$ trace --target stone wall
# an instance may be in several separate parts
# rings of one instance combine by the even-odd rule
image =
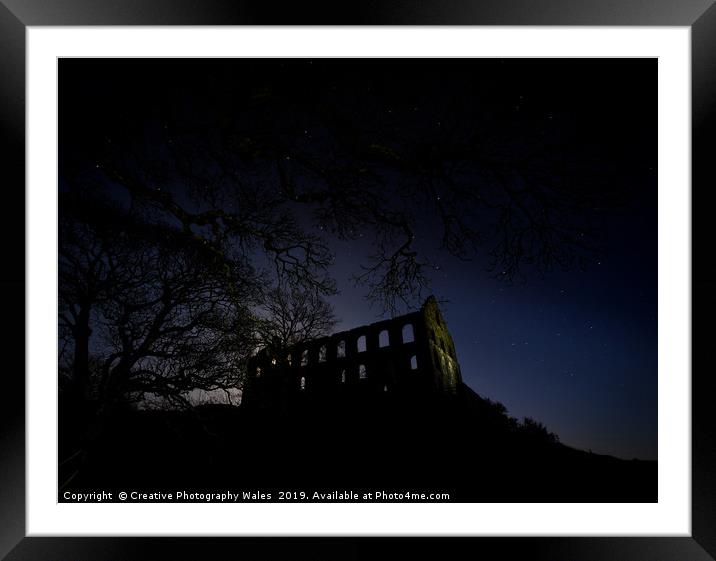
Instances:
[[[435,299],[430,296],[420,311],[334,334],[286,349],[279,355],[272,355],[267,350],[261,351],[250,360],[242,399],[244,406],[262,408],[289,407],[292,403],[309,398],[321,401],[348,395],[360,399],[395,393],[402,395],[425,394],[437,391],[453,392],[461,380],[453,341]]]

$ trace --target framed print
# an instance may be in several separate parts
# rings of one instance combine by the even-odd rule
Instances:
[[[34,3],[4,2],[3,14],[3,123],[8,184],[7,215],[5,285],[6,309],[20,317],[24,291],[25,329],[8,329],[6,356],[25,359],[9,370],[3,428],[3,555],[8,559],[192,558],[204,554],[326,558],[418,554],[439,555],[462,546],[510,558],[581,559],[712,559],[714,554],[714,428],[709,403],[715,385],[702,366],[712,281],[703,257],[711,167],[706,140],[713,131],[716,10],[708,2],[643,8],[625,1],[617,13],[551,3],[537,13],[519,5],[415,7],[376,4],[341,16],[328,9],[273,6],[157,4],[147,13],[130,4],[65,4],[55,13]]]

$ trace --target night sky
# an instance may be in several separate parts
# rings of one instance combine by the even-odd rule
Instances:
[[[657,317],[656,60],[349,59],[222,60],[61,61],[60,69],[60,186],[79,173],[94,173],[97,147],[107,140],[150,147],[164,123],[209,127],[237,118],[246,129],[254,126],[251,107],[240,102],[249,90],[254,99],[280,91],[271,119],[291,127],[277,127],[276,136],[319,153],[332,150],[330,137],[313,109],[328,105],[338,107],[388,139],[419,138],[430,144],[459,140],[464,127],[484,131],[484,148],[507,163],[533,155],[559,181],[575,181],[597,192],[610,192],[617,203],[596,207],[580,221],[596,246],[578,255],[581,265],[544,271],[528,267],[513,279],[501,278],[499,267],[491,270],[487,248],[462,261],[440,250],[438,228],[428,215],[417,220],[416,245],[430,260],[431,286],[420,296],[437,295],[454,339],[464,381],[479,394],[504,404],[512,416],[539,419],[568,445],[627,458],[657,459]],[[343,330],[378,320],[382,310],[366,301],[366,288],[350,281],[371,251],[369,228],[351,241],[327,240],[336,257],[332,272],[341,293],[331,298]],[[465,181],[482,182],[480,174],[472,173]]]

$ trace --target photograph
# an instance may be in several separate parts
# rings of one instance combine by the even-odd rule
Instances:
[[[58,502],[213,502],[658,503],[658,58],[321,58],[58,58],[58,308],[57,312]]]
[[[0,559],[71,561],[246,559],[483,558],[558,561],[714,561],[716,557],[716,419],[712,413],[716,379],[705,367],[716,283],[703,251],[709,249],[716,91],[716,0],[590,1],[374,2],[351,4],[170,0],[139,3],[129,0],[0,0],[0,136],[4,167],[4,305],[8,323],[0,430]]]

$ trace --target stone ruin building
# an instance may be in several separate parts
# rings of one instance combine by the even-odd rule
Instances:
[[[284,349],[278,353],[265,348],[250,359],[242,397],[242,406],[251,409],[288,409],[302,403],[320,404],[350,401],[364,403],[387,396],[414,398],[456,393],[462,381],[454,344],[435,298],[430,296],[419,311],[313,340]]]

